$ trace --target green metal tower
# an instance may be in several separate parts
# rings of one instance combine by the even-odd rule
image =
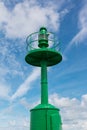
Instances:
[[[41,27],[39,31],[39,32],[32,33],[32,34],[27,37],[28,50],[28,54],[26,55],[25,59],[27,63],[32,65],[34,66],[41,67],[41,104],[38,105],[34,108],[30,110],[31,114],[30,119],[30,130],[62,130],[62,126],[61,117],[59,113],[59,109],[48,103],[48,91],[47,74],[47,67],[55,65],[62,61],[62,57],[60,53],[59,52],[59,44],[57,44],[55,37],[56,36],[52,33],[49,33],[45,27]]]

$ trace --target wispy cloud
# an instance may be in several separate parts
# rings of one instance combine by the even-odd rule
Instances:
[[[78,29],[79,31],[78,32],[72,39],[68,45],[64,52],[65,54],[71,47],[71,46],[75,44],[76,45],[83,43],[85,43],[85,40],[87,40],[87,28],[86,30],[87,26],[87,1],[83,1],[84,3],[82,6],[82,7],[78,14]]]
[[[38,77],[40,74],[40,69],[39,68],[35,68],[35,70],[34,68],[32,72],[28,77],[19,87],[16,92],[12,95],[11,100],[13,100],[26,94],[29,90],[30,88],[31,90],[31,83],[35,81]]]
[[[83,59],[79,59],[79,57],[77,61],[77,59],[75,60],[74,58],[74,64],[73,61],[71,65],[71,62],[69,65],[69,61],[68,63],[67,59],[65,59],[67,63],[68,64],[64,66],[66,67],[59,68],[61,69],[59,74],[55,76],[57,77],[57,79],[62,77],[66,77],[70,75],[71,75],[71,76],[75,74],[75,76],[79,73],[83,72],[81,71],[86,71],[87,69],[87,59],[85,56]],[[83,82],[84,82],[84,80],[80,80]],[[70,83],[69,80],[68,83]],[[84,76],[85,77],[85,73]],[[79,77],[78,75],[77,77]],[[86,79],[87,78],[85,78],[85,79]],[[78,81],[77,80],[77,82],[78,82]]]

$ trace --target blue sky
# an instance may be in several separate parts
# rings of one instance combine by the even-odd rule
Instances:
[[[87,28],[86,30],[87,24],[87,0],[79,1],[81,0],[53,0],[55,1],[49,0],[45,1],[35,0],[0,0],[0,61],[1,59],[0,66],[0,126],[1,130],[8,130],[12,129],[27,130],[29,129],[29,121],[30,115],[29,110],[33,107],[40,102],[40,68],[29,65],[25,62],[25,57],[27,53],[26,46],[26,39],[28,35],[34,32],[39,31],[40,26],[45,26],[50,31],[55,33],[55,35],[61,43],[61,51],[63,58],[62,62],[59,64],[50,68],[48,71],[49,98],[49,102],[61,109],[60,113],[62,117],[63,126],[63,130],[86,130],[87,128],[87,107],[86,109],[87,103],[87,57],[86,59],[87,51]]]

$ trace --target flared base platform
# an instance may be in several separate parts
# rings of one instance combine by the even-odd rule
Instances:
[[[60,53],[52,49],[37,49],[33,50],[29,51],[30,52],[26,55],[25,59],[28,64],[32,64],[31,65],[40,67],[41,65],[41,61],[44,60],[46,61],[47,65],[48,66],[52,66],[58,64],[62,59],[62,57]]]

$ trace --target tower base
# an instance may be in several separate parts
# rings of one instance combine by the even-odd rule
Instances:
[[[56,108],[50,104],[40,104],[34,108],[30,110],[31,114],[31,115],[30,130],[62,130],[62,126],[61,128],[62,125],[61,118],[59,114],[59,110],[60,109]]]

